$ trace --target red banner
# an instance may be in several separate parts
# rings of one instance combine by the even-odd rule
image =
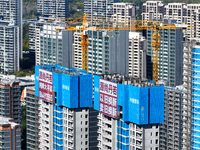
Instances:
[[[52,72],[41,69],[39,69],[39,98],[49,102],[52,103],[53,103],[53,74]]]
[[[109,81],[101,79],[99,79],[99,112],[111,117],[115,118],[119,117],[116,115],[118,114],[117,109],[118,104],[117,103],[117,83],[116,83]]]

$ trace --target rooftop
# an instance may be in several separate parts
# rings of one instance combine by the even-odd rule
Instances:
[[[103,77],[103,79],[118,83],[126,85],[132,85],[138,87],[143,87],[156,86],[160,86],[160,84],[156,84],[154,83],[156,82],[145,79],[135,78],[129,77],[122,75],[115,73],[117,74],[107,74],[101,75],[99,76]]]
[[[18,125],[20,124],[14,123],[14,119],[13,118],[9,118],[3,117],[1,115],[0,120],[0,126],[5,125],[6,125],[10,124],[12,129],[13,128],[16,126],[20,126]]]
[[[76,68],[69,68],[58,65],[42,65],[37,67],[39,67],[39,68],[50,71],[57,73],[61,73],[69,75],[85,75],[87,74],[85,70],[78,69]]]

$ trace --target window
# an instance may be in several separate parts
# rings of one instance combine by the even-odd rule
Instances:
[[[156,132],[156,136],[158,136],[158,132]]]
[[[158,144],[158,140],[156,140],[156,144]]]

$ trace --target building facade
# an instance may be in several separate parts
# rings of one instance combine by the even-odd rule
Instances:
[[[192,148],[191,147],[191,118],[192,100],[192,63],[192,48],[195,43],[186,42],[185,44],[184,42],[184,48],[183,53],[184,51],[183,58],[183,88],[184,86],[183,93],[183,126],[183,148],[184,150]]]
[[[0,82],[0,86],[1,98],[0,96],[1,103],[0,116],[5,117],[13,118],[16,123],[20,124],[21,122],[21,109],[20,100],[21,92],[20,88],[19,83],[17,80],[1,78]]]
[[[92,106],[92,75],[86,73],[85,71],[73,68],[71,69],[56,65],[49,65],[47,66],[36,66],[36,79],[35,88],[36,86],[35,94],[39,99],[39,149],[64,149],[68,150],[79,149],[83,149],[96,148],[95,143],[97,143],[97,140],[95,140],[95,135],[97,139],[97,136],[94,132],[93,128],[96,128],[95,124],[97,123],[93,120],[91,115],[93,112],[89,111]],[[47,75],[48,79],[48,86],[52,88],[48,89],[53,92],[51,97],[51,91],[46,98],[44,96],[45,92],[40,88],[43,88],[42,84],[47,84],[46,80],[46,75]],[[89,139],[89,135],[94,135],[92,136]],[[48,74],[44,75],[46,74],[43,72],[48,72]]]
[[[147,2],[143,4],[142,17],[143,20],[160,20],[164,18],[167,19],[175,19],[178,24],[185,24],[192,28],[187,28],[186,32],[184,34],[185,38],[191,40],[195,39],[193,38],[198,38],[200,37],[199,22],[199,14],[200,16],[198,9],[199,11],[200,5],[198,4],[194,4],[176,3],[169,3],[165,5],[164,5],[162,1],[147,1]]]
[[[164,112],[164,124],[163,122],[160,126],[160,130],[159,137],[160,135],[160,140],[159,144],[160,150],[173,149],[175,150],[182,149],[182,113],[183,109],[182,105],[183,99],[183,87],[182,85],[174,88],[166,86],[165,87]]]
[[[112,17],[113,21],[117,24],[119,23],[121,24],[130,25],[130,21],[133,20],[137,19],[136,18],[136,8],[134,4],[128,3],[114,3],[113,6]]]
[[[148,20],[159,19],[163,19],[164,15],[164,5],[162,1],[146,1],[146,3],[143,3],[142,10],[142,20]]]
[[[77,68],[82,69],[82,51],[80,43],[81,43],[81,31],[75,31],[73,34],[73,38],[74,36],[73,41],[73,67]]]
[[[90,20],[97,18],[99,18],[106,19],[111,18],[112,13],[113,3],[119,2],[119,0],[102,0],[98,1],[94,0],[84,0],[84,14],[90,15],[89,16]]]
[[[14,25],[10,24],[10,22],[0,22],[0,53],[0,70],[1,70],[0,72],[6,74],[10,74],[14,72],[15,71],[19,71],[19,61],[21,57],[20,47],[19,40],[20,42],[20,36],[19,27]]]
[[[146,78],[146,50],[147,52],[146,39],[138,32],[129,32],[129,76],[131,76],[137,78]]]
[[[33,87],[27,87],[26,90],[26,126],[27,144],[27,150],[38,150],[39,140],[38,134],[39,130],[38,113],[39,113],[38,104],[38,99],[35,95],[35,88]]]
[[[162,29],[158,31],[161,37],[160,43],[161,42],[160,46],[159,55],[159,67],[158,76],[159,80],[163,80],[165,81],[167,85],[172,86],[182,85],[182,75],[183,69],[182,71],[183,61],[183,36],[182,29]],[[153,30],[147,30],[147,78],[151,79],[152,75],[152,59],[153,55],[152,46],[151,47],[152,40]],[[170,20],[163,20],[166,22],[173,23],[168,21]]]
[[[183,78],[184,84],[183,109],[183,149],[192,149],[192,150],[196,149],[200,149],[199,140],[199,132],[200,134],[199,125],[199,92],[198,88],[199,82],[199,57],[200,45],[198,40],[194,41],[185,43],[184,48],[184,67]]]
[[[192,40],[196,38],[200,38],[200,14],[199,10],[200,8],[200,4],[187,4],[187,14],[186,23],[184,23],[188,25],[193,27],[192,28],[188,28],[186,32],[186,34],[187,38]]]
[[[129,31],[125,31],[121,30],[122,31],[88,31],[89,42],[88,51],[88,73],[95,74],[100,74],[117,73],[115,72],[120,73],[124,75],[128,75],[128,60],[129,50],[128,46],[129,42]]]
[[[5,150],[21,150],[21,139],[20,124],[14,123],[14,120],[12,118],[0,117],[0,140],[1,144],[0,145],[0,149]]]
[[[0,0],[0,20],[11,22],[9,23],[11,24],[18,27],[19,33],[18,32],[19,36],[17,41],[16,39],[17,44],[19,47],[18,53],[19,53],[18,59],[20,59],[22,56],[22,0],[11,0],[7,1],[3,0]],[[12,34],[17,34],[15,33],[14,33]]]
[[[99,129],[98,130],[98,148],[104,150],[112,149],[135,150],[150,150],[152,149],[159,150],[159,123],[162,123],[164,120],[164,86],[155,86],[153,83],[149,83],[144,80],[136,80],[117,74],[112,75],[94,76],[94,109],[99,110],[98,121],[99,119],[98,125]],[[153,92],[155,95],[156,91],[160,93],[157,93],[156,100],[154,99]],[[152,109],[154,104],[160,109]],[[148,88],[150,92],[148,97]],[[155,100],[157,104],[153,102]]]
[[[40,65],[55,65],[53,64],[61,65],[67,67],[72,67],[73,63],[72,60],[73,52],[72,54],[73,39],[73,35],[72,31],[68,30],[64,30],[64,28],[63,26],[59,26],[55,24],[48,24],[50,25],[45,25],[43,26],[43,30],[44,31],[40,32],[40,61],[39,59]]]
[[[169,3],[163,8],[165,8],[164,17],[165,18],[169,18],[174,19],[178,22],[176,23],[182,24],[186,22],[187,11],[187,7],[185,3]]]
[[[39,16],[45,17],[49,18],[47,17],[54,18],[68,18],[69,16],[69,0],[37,0],[37,12]]]
[[[46,23],[43,21],[39,21],[41,20],[37,21],[31,22],[29,24],[29,53],[30,63],[34,65],[40,65],[40,33],[43,27],[43,25]]]

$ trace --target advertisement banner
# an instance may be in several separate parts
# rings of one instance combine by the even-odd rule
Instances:
[[[102,79],[99,79],[99,112],[106,115],[117,119],[118,116],[116,115],[118,114],[117,109],[118,104],[117,101],[117,83],[116,83]]]
[[[51,103],[53,103],[53,73],[49,71],[41,69],[39,69],[39,98]]]

